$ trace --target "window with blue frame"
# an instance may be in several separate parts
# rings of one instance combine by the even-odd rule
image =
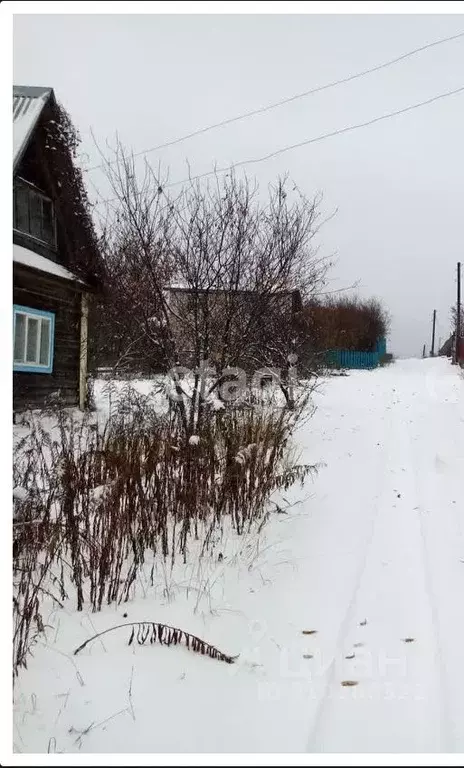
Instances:
[[[53,313],[17,305],[13,305],[14,351],[13,370],[17,372],[51,373],[53,368],[54,331],[55,317]]]

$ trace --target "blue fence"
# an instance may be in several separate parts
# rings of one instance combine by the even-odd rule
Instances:
[[[327,363],[330,367],[352,369],[371,369],[377,367],[380,363],[382,358],[386,353],[386,339],[382,338],[378,340],[375,350],[371,352],[366,352],[350,350],[331,350],[327,352],[326,359]]]

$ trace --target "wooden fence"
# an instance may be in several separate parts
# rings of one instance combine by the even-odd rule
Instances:
[[[352,369],[372,369],[378,367],[386,355],[386,338],[380,338],[377,343],[374,351],[338,350],[340,349],[327,351],[326,358],[328,367]]]

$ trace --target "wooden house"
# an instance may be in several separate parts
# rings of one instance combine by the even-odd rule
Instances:
[[[81,173],[74,159],[78,139],[67,114],[57,102],[52,88],[13,86],[13,408],[15,412],[30,408],[42,408],[50,397],[58,394],[64,405],[84,407],[86,390],[88,295],[98,288],[98,250]]]

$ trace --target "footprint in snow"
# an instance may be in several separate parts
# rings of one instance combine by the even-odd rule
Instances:
[[[437,454],[435,458],[435,465],[437,472],[444,472],[447,466],[446,462]]]

